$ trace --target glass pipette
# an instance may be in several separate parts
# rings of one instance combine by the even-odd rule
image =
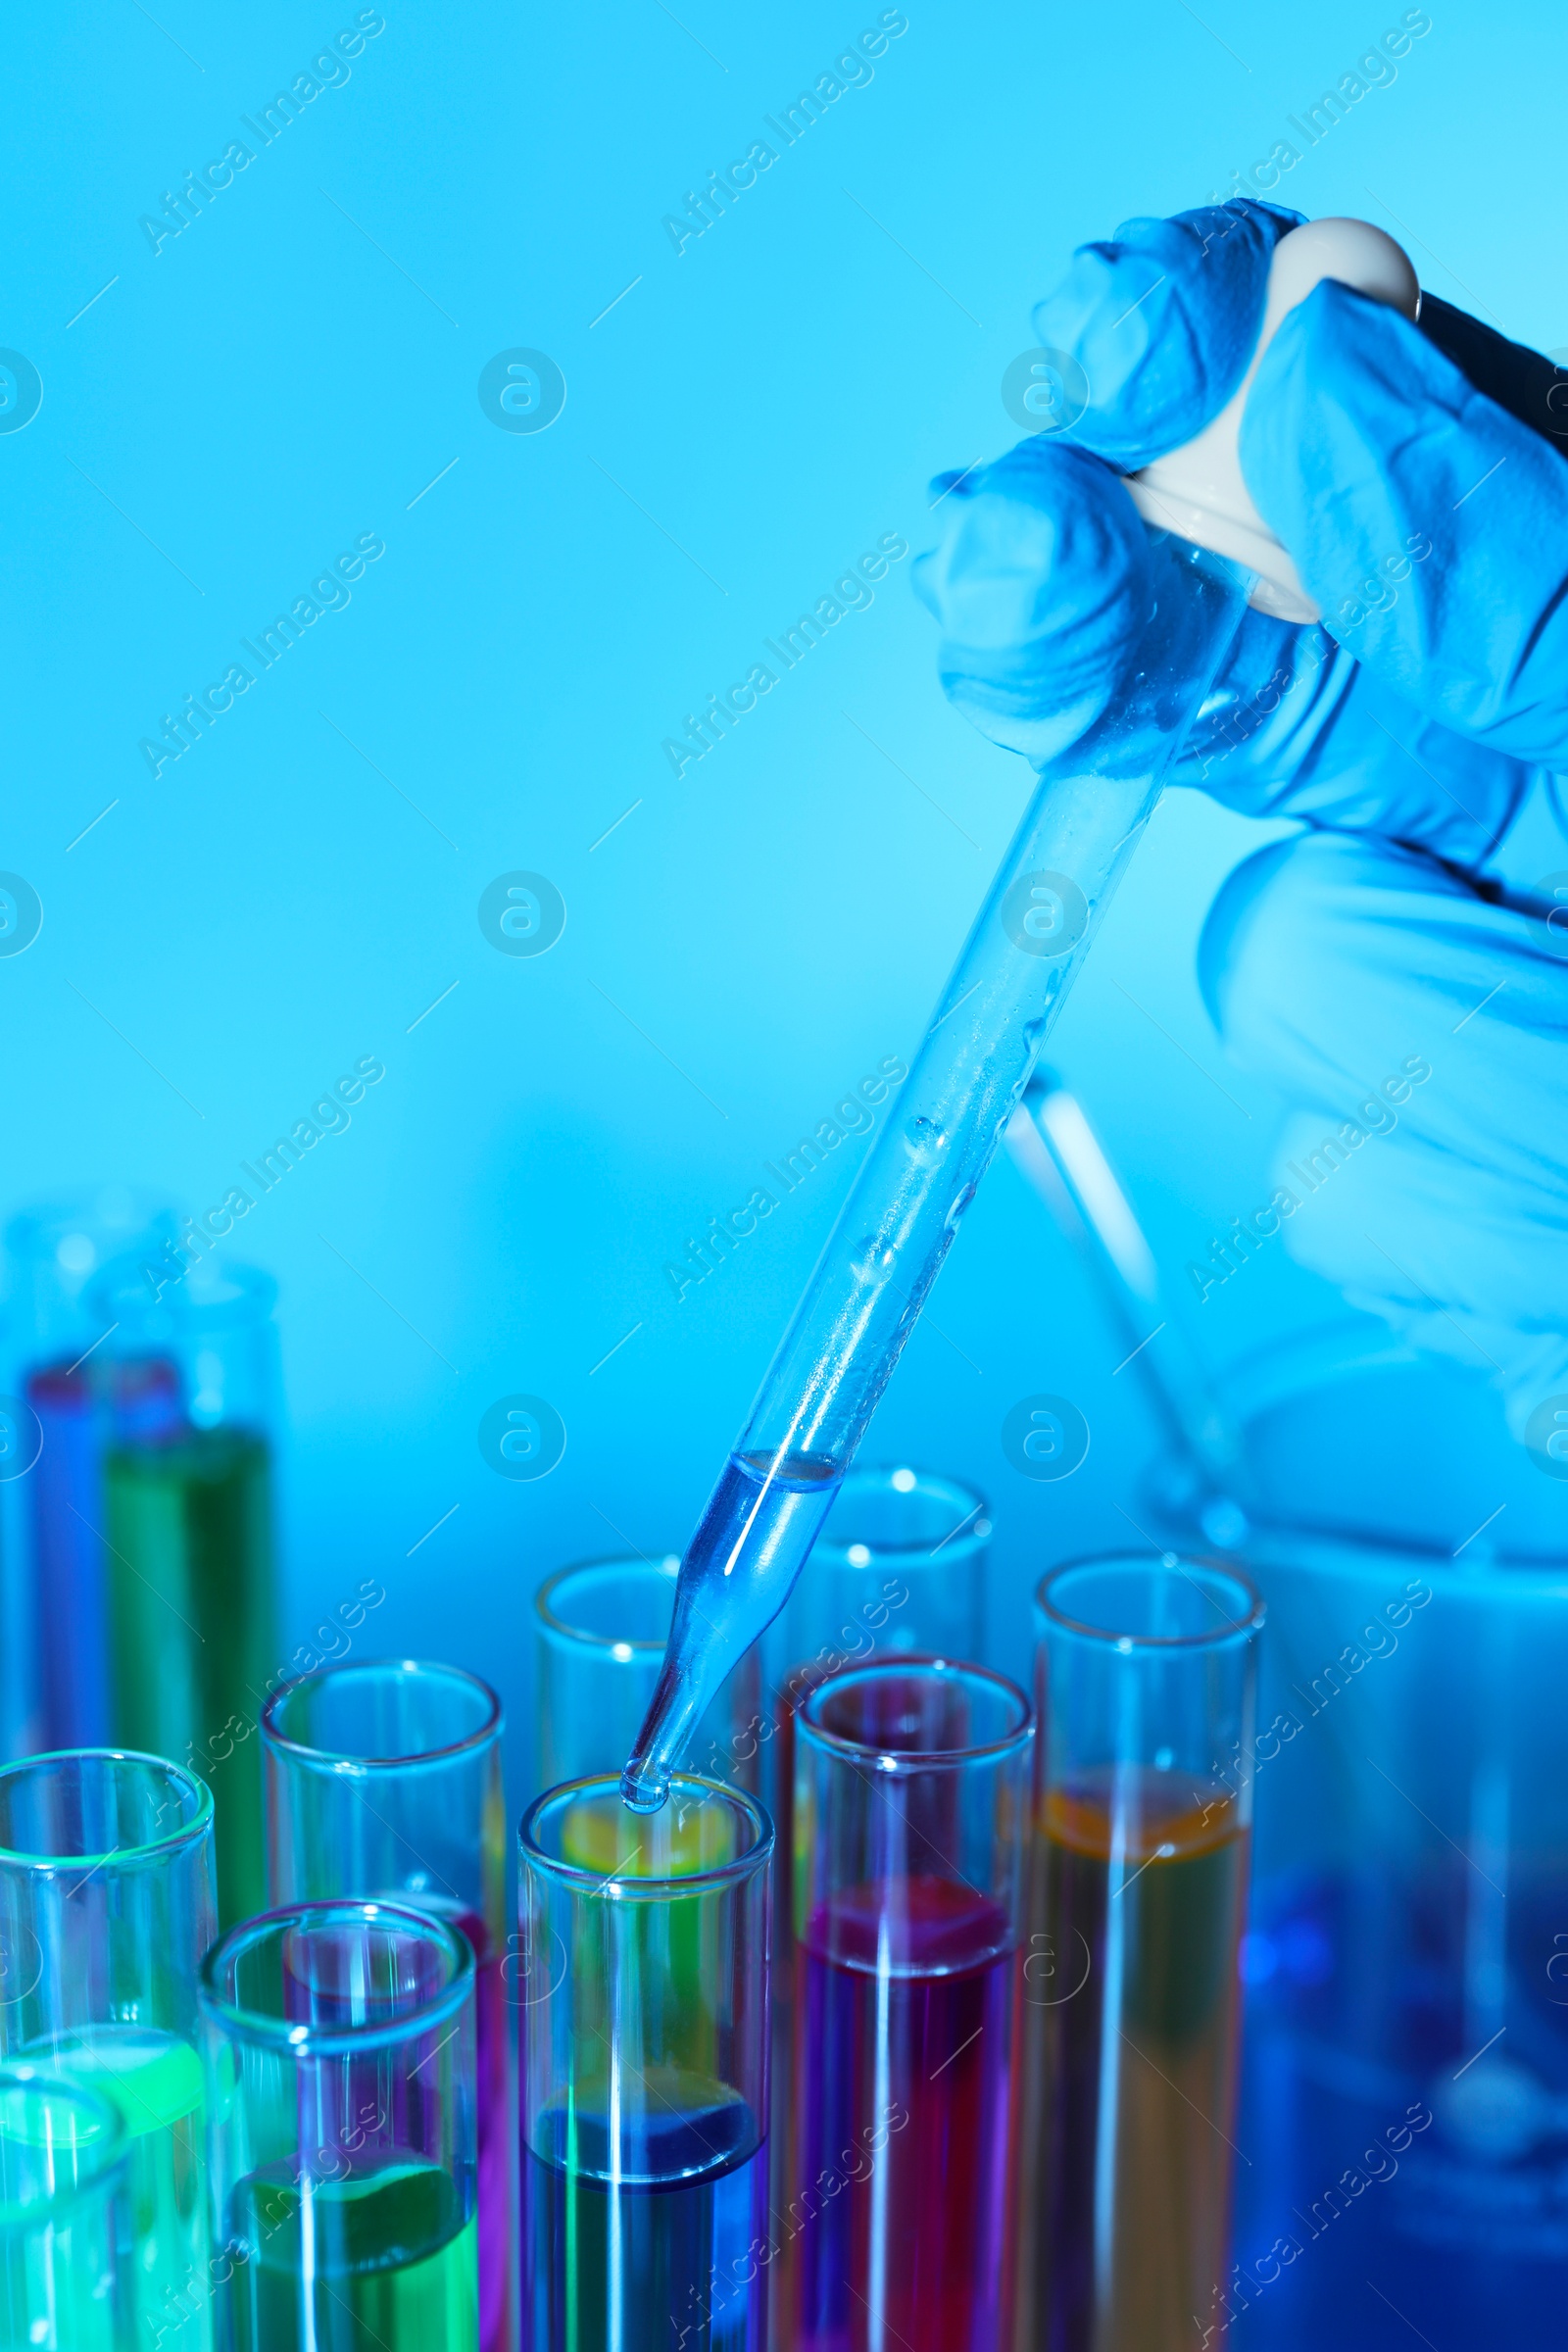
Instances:
[[[1413,270],[1394,240],[1364,223],[1329,220],[1295,229],[1275,249],[1257,348],[1230,403],[1194,440],[1126,484],[1152,533],[1146,615],[1107,706],[1040,768],[1038,787],[956,964],[891,1117],[866,1157],[682,1561],[664,1665],[620,1787],[624,1803],[642,1813],[660,1809],[691,1730],[730,1670],[782,1608],[1015,1104],[1181,745],[1238,631],[1250,597],[1284,619],[1316,618],[1287,554],[1253,507],[1236,457],[1239,423],[1260,357],[1282,317],[1330,274],[1414,316],[1419,294]]]
[[[725,1676],[783,1605],[873,1411],[1159,792],[1166,769],[1195,717],[1245,612],[1250,575],[1164,532],[1152,540],[1150,614],[1119,693],[1087,734],[1047,767],[951,977],[904,1087],[846,1201],[681,1565],[664,1667],[621,1787],[627,1805],[644,1812],[662,1806],[688,1735]]]

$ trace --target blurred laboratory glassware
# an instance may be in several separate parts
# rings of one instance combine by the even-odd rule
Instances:
[[[1555,2344],[1568,2295],[1568,1484],[1510,1433],[1488,1370],[1421,1356],[1369,1318],[1344,1318],[1240,1360],[1221,1380],[1255,1478],[1254,1514],[1238,1555],[1270,1612],[1261,1663],[1252,1898],[1243,1960],[1245,1998],[1236,2247],[1239,2291],[1258,2307],[1233,2323],[1232,2337],[1279,2352],[1314,2352],[1328,2331],[1348,2352],[1382,2352],[1388,2314],[1366,2278],[1432,2340],[1495,2341],[1537,2352]],[[1147,1525],[1193,1541],[1188,1482],[1179,1459],[1156,1466],[1138,1510]],[[1365,2182],[1352,2231],[1337,2218],[1347,2167]]]
[[[127,1186],[105,1186],[24,1210],[4,1231],[8,1280],[0,1494],[6,1498],[3,1551],[16,1568],[8,1572],[0,1644],[0,1727],[6,1754],[102,1744],[115,1739],[103,1529],[103,1456],[117,1430],[156,1430],[177,1416],[177,1375],[172,1363],[152,1358],[124,1371],[103,1359],[106,1325],[96,1317],[91,1291],[107,1265],[124,1252],[161,1264],[176,1239],[174,1212],[155,1196]]]
[[[1193,1504],[1210,1543],[1230,1548],[1245,1534],[1248,1476],[1240,1436],[1178,1311],[1164,1294],[1155,1257],[1080,1102],[1054,1072],[1037,1069],[1008,1124],[1005,1136],[1011,1154],[1090,1271],[1124,1348],[1123,1365],[1134,1367],[1171,1447],[1187,1452],[1197,1488]]]

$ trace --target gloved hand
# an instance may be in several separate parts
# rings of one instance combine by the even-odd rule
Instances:
[[[1287,1248],[1416,1342],[1498,1378],[1516,1427],[1568,1381],[1568,843],[1556,773],[1568,766],[1568,374],[1427,295],[1418,326],[1340,284],[1323,282],[1285,319],[1261,362],[1240,438],[1247,485],[1325,616],[1305,628],[1250,613],[1176,774],[1246,814],[1302,819],[1301,832],[1250,858],[1222,887],[1200,943],[1200,978],[1229,1054],[1293,1105],[1279,1152]],[[916,586],[943,625],[942,673],[950,697],[994,740],[1029,755],[1050,716],[1110,654],[1139,526],[1117,478],[1185,442],[1225,405],[1252,356],[1273,246],[1300,216],[1239,200],[1169,221],[1139,220],[1079,253],[1064,284],[1034,311],[1037,339],[1081,368],[1088,389],[1070,422],[950,483],[944,543],[916,565]],[[1298,1174],[1327,1137],[1341,1165],[1314,1188]],[[1399,1081],[1415,1062],[1431,1072],[1405,1095]]]

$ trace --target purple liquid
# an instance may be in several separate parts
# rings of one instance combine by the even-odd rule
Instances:
[[[1007,1918],[967,1886],[936,1878],[912,1878],[842,1890],[808,1921],[797,1958],[796,2137],[791,2347],[803,2352],[1001,2352],[1009,2304],[1010,2249],[1008,2164],[1013,2109],[1010,2070],[1018,1988],[1017,1958]]]
[[[477,2086],[477,2209],[480,2304],[480,2342],[484,2352],[507,2352],[512,2340],[510,2233],[510,2169],[512,2133],[509,2110],[510,2065],[510,2023],[503,1960],[482,1918],[468,1910],[441,1914],[465,1934],[475,1953]],[[426,1899],[420,1908],[435,1908]]]

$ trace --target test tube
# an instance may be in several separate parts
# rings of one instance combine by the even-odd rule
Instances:
[[[472,1951],[463,1934],[428,1915],[392,1905],[346,1900],[282,1908],[231,1930],[207,1957],[201,1973],[202,2052],[212,2118],[213,2287],[224,2352],[472,2352],[479,2340],[475,2202],[475,2044]]]
[[[994,2352],[1004,2342],[1010,2299],[1009,2164],[1014,2121],[1012,2063],[1024,1911],[1023,1860],[1034,1718],[1023,1690],[978,1666],[898,1657],[834,1676],[809,1695],[797,1721],[794,1882],[796,1967],[790,2345],[809,2352]]]
[[[112,1737],[118,1744],[180,1758],[212,1786],[218,1822],[217,1857],[220,1917],[226,1925],[261,1908],[265,1877],[260,1764],[255,1731],[262,1690],[276,1672],[271,1498],[276,1375],[272,1279],[253,1268],[203,1261],[156,1294],[144,1265],[132,1257],[111,1267],[91,1296],[112,1337],[121,1379],[152,1378],[154,1366],[176,1368],[175,1410],[153,1427],[122,1428],[103,1460]]]
[[[124,2297],[124,2342],[158,2342],[165,2352],[206,2352],[211,2340],[206,2301],[191,2292],[205,2279],[207,2263],[203,2093],[196,2040],[196,1969],[216,1931],[213,1891],[213,1799],[202,1782],[160,1758],[98,1749],[27,1758],[0,1770],[0,1953],[6,1984],[0,2007],[0,2059],[52,2067],[114,2103],[128,2135],[117,2263]]]
[[[983,1497],[957,1481],[907,1466],[857,1468],[847,1476],[789,1602],[764,1639],[765,1678],[770,1696],[760,1790],[775,1824],[773,1934],[774,2168],[783,2195],[788,2195],[794,1966],[790,1878],[794,1848],[795,1713],[826,1677],[876,1654],[921,1652],[961,1660],[979,1659],[984,1641],[984,1572],[992,1524]]]
[[[511,2336],[511,2165],[509,2015],[506,1984],[506,1834],[502,1766],[503,1709],[489,1686],[458,1668],[408,1660],[346,1662],[291,1681],[269,1699],[262,1718],[269,1839],[269,1899],[275,1905],[356,1896],[418,1909],[462,1931],[474,1953],[477,2048],[477,2196],[481,2333],[483,2352],[505,2352]]]
[[[120,2302],[116,2261],[117,2207],[124,2192],[127,2136],[118,2109],[110,2101],[53,2070],[24,2065],[0,2065],[0,2343],[38,2352],[113,2352],[131,2339]]]
[[[614,1773],[546,1792],[521,1823],[519,1906],[526,1970],[521,2057],[524,2304],[533,2351],[761,2352],[767,2337],[767,1976],[769,1823],[749,1793],[688,1775],[677,1776],[666,1810],[651,1821],[623,1809]]]
[[[15,1753],[105,1743],[113,1739],[102,1490],[103,1455],[116,1427],[158,1427],[177,1412],[177,1375],[167,1361],[126,1370],[102,1352],[106,1321],[96,1319],[91,1288],[109,1262],[127,1250],[149,1259],[174,1244],[174,1214],[153,1197],[124,1187],[106,1187],[22,1212],[5,1229],[10,1285],[5,1459],[0,1467],[19,1507],[5,1535],[25,1568],[8,1583],[1,1674]]]
[[[602,1558],[568,1566],[547,1579],[534,1596],[538,1671],[538,1785],[541,1789],[621,1766],[654,1692],[664,1656],[680,1560],[672,1553],[657,1561],[638,1556]],[[743,1658],[709,1708],[693,1738],[692,1770],[756,1789],[755,1761],[761,1749],[760,1660]]]
[[[775,1820],[781,1868],[788,1870],[793,1849],[794,1716],[809,1692],[830,1675],[875,1654],[919,1652],[958,1660],[977,1660],[984,1649],[985,1566],[992,1526],[984,1498],[960,1482],[906,1466],[856,1469],[847,1476],[788,1604],[765,1639],[771,1702],[770,1740],[762,1791]],[[790,1910],[786,1899],[774,1926],[788,1934]]]
[[[1030,1953],[1024,1968],[1025,2078],[1018,2347],[1024,2352],[1172,2352],[1201,2336],[1223,2279],[1228,2245],[1239,2017],[1238,1946],[1244,1919],[1250,1826],[1250,1756],[1262,1602],[1235,1570],[1172,1555],[1103,1557],[1058,1567],[1038,1588],[1037,1696],[1043,1728],[1036,1794]]]

